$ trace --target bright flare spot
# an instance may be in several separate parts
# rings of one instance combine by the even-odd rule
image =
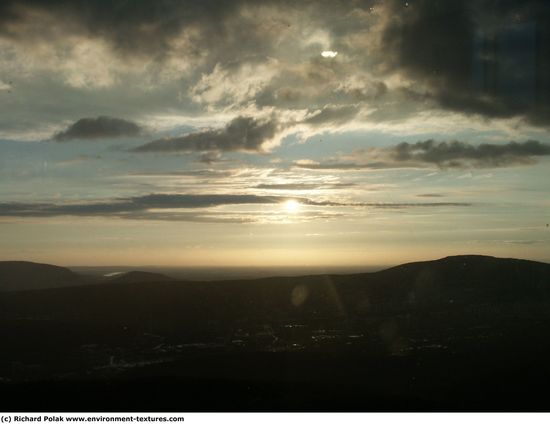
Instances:
[[[325,58],[334,58],[338,53],[339,52],[333,51],[324,51],[320,54]]]
[[[295,213],[299,210],[300,204],[296,200],[292,200],[292,199],[285,202],[284,205],[285,210],[289,213]]]

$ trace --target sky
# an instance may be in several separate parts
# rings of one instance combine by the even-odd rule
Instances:
[[[388,265],[460,254],[480,254],[550,261],[550,8],[547,2],[495,0],[467,1],[245,1],[2,0],[0,8],[0,259],[37,261],[62,265],[148,265],[194,267],[243,266],[357,266]]]

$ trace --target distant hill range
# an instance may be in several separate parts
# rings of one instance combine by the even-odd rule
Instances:
[[[129,283],[152,282],[162,282],[173,281],[174,279],[163,274],[140,271],[132,271],[120,274],[113,277],[103,277],[76,273],[67,268],[53,265],[22,261],[0,261],[0,292],[4,291],[19,291],[60,288],[102,283]]]
[[[245,286],[264,283],[268,285],[276,282],[281,285],[314,284],[326,285],[327,282],[356,290],[360,287],[368,286],[370,294],[376,298],[396,297],[425,298],[430,292],[432,297],[445,289],[450,297],[454,290],[480,292],[491,288],[503,296],[518,291],[544,291],[550,284],[550,264],[526,260],[475,255],[448,256],[437,260],[407,263],[377,272],[341,275],[311,275],[295,277],[279,277],[202,282],[195,284],[207,287],[216,283],[225,282],[235,285],[241,284]],[[130,284],[157,282],[171,283],[177,286],[177,279],[163,274],[144,271],[131,271],[111,276],[102,277],[76,273],[67,268],[53,265],[21,261],[0,261],[0,291],[31,290],[111,283]]]
[[[62,411],[99,409],[117,411],[231,411],[293,411],[350,411],[509,410],[547,411],[550,374],[548,330],[550,326],[550,263],[482,256],[454,256],[432,261],[409,263],[373,273],[263,278],[204,282],[176,281],[163,275],[135,271],[91,283],[65,268],[21,262],[0,262],[0,289],[0,314],[0,411],[27,411],[39,408]],[[61,386],[56,394],[52,383]],[[90,402],[90,394],[100,402]],[[155,395],[142,389],[155,389]]]
[[[152,282],[161,282],[174,281],[175,279],[166,275],[162,274],[143,271],[131,271],[126,273],[118,274],[107,281],[114,283],[129,283]]]
[[[12,294],[21,309],[27,304],[39,303],[56,316],[74,308],[83,316],[88,310],[91,316],[100,311],[102,316],[124,317],[136,314],[159,315],[167,318],[173,316],[200,319],[217,319],[291,317],[350,315],[400,311],[418,308],[442,307],[449,308],[460,305],[550,300],[550,264],[516,259],[504,259],[485,256],[468,255],[447,257],[439,260],[404,264],[378,272],[346,275],[316,275],[296,277],[279,277],[244,280],[197,282],[176,281],[164,275],[138,271],[126,273],[102,282],[85,286],[85,280],[67,269],[48,265],[40,265],[24,262],[4,262],[0,265],[1,289],[5,291],[67,287],[32,292],[23,297]]]
[[[21,261],[2,261],[0,264],[0,291],[32,290],[50,288],[66,287],[86,284],[87,282],[83,277],[66,268],[52,265]]]

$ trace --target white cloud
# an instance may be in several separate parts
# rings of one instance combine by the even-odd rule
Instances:
[[[12,88],[11,84],[3,82],[4,81],[0,80],[0,91],[8,91]]]
[[[265,87],[278,71],[277,60],[268,57],[266,61],[258,64],[245,63],[236,70],[232,70],[224,69],[218,62],[211,73],[202,75],[201,79],[190,90],[191,97],[194,101],[208,105],[213,104],[230,105],[244,102],[253,98],[259,91]]]
[[[333,58],[337,56],[338,52],[336,51],[332,51],[328,50],[330,51],[322,51],[321,54],[324,58]]]

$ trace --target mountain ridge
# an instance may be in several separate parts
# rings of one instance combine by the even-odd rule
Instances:
[[[44,290],[56,288],[98,286],[113,284],[136,284],[148,282],[159,282],[175,284],[183,283],[190,284],[226,283],[239,282],[270,281],[275,280],[286,281],[300,279],[311,279],[326,277],[340,281],[355,280],[363,278],[368,278],[417,273],[428,270],[432,273],[444,274],[449,273],[448,269],[457,268],[486,273],[500,274],[499,269],[503,268],[509,273],[518,273],[517,269],[523,267],[529,267],[534,271],[550,268],[550,263],[514,258],[503,258],[485,255],[470,254],[447,256],[438,259],[410,262],[404,263],[377,271],[346,274],[312,274],[293,276],[274,276],[258,278],[228,279],[201,281],[181,280],[159,273],[138,270],[126,272],[114,277],[93,280],[85,275],[75,273],[68,268],[55,265],[24,261],[0,261],[0,291],[21,291]],[[57,271],[59,279],[50,278],[46,283],[37,282],[38,278],[44,279],[43,275],[39,277],[34,272],[39,270],[42,272]],[[26,277],[10,277],[6,270],[18,271],[24,273],[23,266],[30,268],[32,273]],[[30,287],[25,285],[24,279],[30,279],[32,283]],[[17,284],[10,283],[6,284],[10,279],[14,279]]]
[[[19,387],[30,379],[72,384],[75,379],[112,385],[128,378],[132,384],[128,394],[111,391],[117,402],[121,393],[135,404],[135,394],[143,395],[142,385],[153,383],[159,389],[164,389],[163,400],[178,395],[172,407],[181,407],[180,392],[182,388],[195,392],[189,378],[231,380],[218,394],[221,400],[235,392],[235,384],[244,383],[265,387],[264,401],[279,393],[288,401],[286,391],[301,383],[311,383],[310,389],[296,395],[299,399],[316,391],[323,382],[336,391],[318,407],[334,407],[335,402],[357,401],[355,407],[364,408],[366,392],[377,396],[398,390],[404,397],[425,398],[435,403],[459,403],[472,409],[492,394],[497,407],[509,408],[514,401],[526,402],[545,394],[550,373],[547,357],[550,346],[546,335],[550,321],[550,264],[521,260],[474,256],[455,256],[424,262],[415,262],[372,273],[349,275],[324,275],[202,282],[185,281],[120,283],[105,282],[94,285],[0,293],[0,377],[6,377]],[[201,401],[212,409],[211,386],[191,408]],[[353,393],[342,397],[339,386],[343,383],[353,384]],[[257,403],[257,391],[249,392],[245,396]],[[163,379],[167,377],[178,379],[171,388]],[[540,390],[527,391],[534,384],[540,384]],[[11,395],[12,387],[5,387],[5,394]],[[535,407],[547,407],[542,399]],[[517,389],[512,398],[509,389]]]
[[[35,262],[21,261],[0,261],[0,291],[34,290],[50,288],[55,288],[79,285],[83,285],[88,283],[83,277],[66,268],[60,266]]]
[[[54,317],[78,315],[93,318],[101,316],[115,320],[151,315],[165,318],[168,323],[185,318],[193,323],[211,319],[223,321],[244,317],[257,319],[274,317],[299,318],[342,316],[362,316],[376,312],[396,313],[420,309],[440,310],[473,305],[484,305],[550,301],[550,264],[482,257],[454,257],[402,265],[377,272],[351,275],[316,275],[296,277],[278,277],[243,280],[209,281],[152,281],[119,283],[105,282],[89,285],[26,291],[5,292],[0,308],[10,311],[16,308],[28,313],[42,312]]]

